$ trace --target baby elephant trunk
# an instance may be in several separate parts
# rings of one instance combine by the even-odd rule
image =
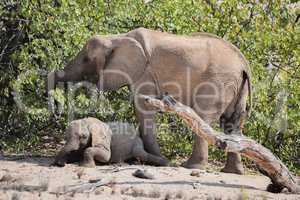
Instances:
[[[74,140],[69,141],[62,149],[58,154],[55,159],[54,164],[58,166],[62,166],[63,167],[68,162],[68,158],[71,153],[76,151],[79,150],[80,144],[79,146],[79,141],[74,139]]]

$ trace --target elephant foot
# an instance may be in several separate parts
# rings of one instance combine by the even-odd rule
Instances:
[[[158,162],[159,166],[170,166],[170,161],[164,157],[160,157]]]
[[[227,173],[231,173],[240,174],[240,175],[244,174],[244,172],[243,163],[242,165],[240,154],[235,153],[231,152],[228,152],[227,157],[227,161],[225,166],[222,170],[221,168],[221,172]]]
[[[170,161],[164,157],[160,157],[153,155],[149,154],[147,157],[146,163],[151,164],[149,165],[160,166],[169,166]]]
[[[196,135],[195,135],[192,153],[191,157],[182,165],[183,167],[191,169],[204,169],[208,162],[208,145],[207,141],[203,138]]]
[[[191,158],[190,159],[182,164],[183,167],[190,169],[204,169],[208,162],[206,159],[198,160]]]
[[[241,175],[244,174],[244,169],[242,165],[227,166],[227,164],[222,170],[221,168],[221,172],[228,173],[232,173]]]

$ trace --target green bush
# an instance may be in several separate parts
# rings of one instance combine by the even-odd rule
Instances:
[[[141,26],[148,28],[179,34],[188,34],[201,31],[213,33],[231,42],[240,48],[242,52],[249,61],[252,71],[252,78],[254,86],[253,102],[253,111],[245,126],[245,134],[268,147],[294,171],[299,174],[300,140],[300,95],[299,22],[297,22],[297,8],[291,8],[292,1],[264,1],[260,3],[254,3],[250,0],[201,1],[195,0],[185,1],[177,0],[153,1],[146,3],[141,0],[119,0],[109,1],[93,0],[89,1],[43,0],[11,0],[0,3],[1,22],[0,61],[1,69],[0,86],[1,102],[0,109],[1,115],[0,130],[1,136],[0,144],[6,150],[21,151],[33,148],[41,142],[40,138],[44,135],[61,135],[68,121],[68,106],[75,105],[77,109],[73,117],[94,116],[104,120],[124,120],[136,123],[132,106],[129,102],[130,96],[127,88],[112,92],[91,97],[84,89],[74,94],[65,94],[63,90],[56,89],[52,94],[60,106],[53,117],[48,107],[45,91],[45,82],[47,74],[51,70],[63,68],[66,62],[76,54],[88,38],[95,34],[115,34],[125,32]],[[181,126],[182,122],[172,115],[159,115],[157,119],[160,123],[159,133],[160,143],[164,152],[169,158],[191,154],[192,136],[188,129],[177,131],[171,133],[169,125],[176,126]],[[214,151],[212,159],[223,160],[222,153]],[[68,95],[74,95],[72,102],[68,101]]]

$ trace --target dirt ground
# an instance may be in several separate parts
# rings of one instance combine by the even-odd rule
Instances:
[[[99,166],[95,168],[83,168],[75,164],[69,164],[62,168],[48,166],[52,162],[52,158],[40,157],[2,157],[0,160],[0,200],[27,200],[50,199],[67,200],[76,199],[80,200],[95,199],[101,200],[122,199],[196,199],[233,199],[300,199],[300,195],[290,194],[286,193],[276,194],[266,192],[265,189],[269,182],[267,177],[256,175],[243,175],[227,174],[212,170],[193,170],[180,167],[157,167],[141,165],[126,165],[128,164]],[[132,174],[138,169],[145,169],[154,176],[154,179],[145,179],[134,177]],[[94,188],[89,185],[103,183],[104,185]],[[81,190],[85,185],[87,188]]]

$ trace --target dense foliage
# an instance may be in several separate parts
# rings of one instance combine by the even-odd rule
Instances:
[[[48,72],[54,69],[63,68],[65,63],[81,48],[87,38],[95,34],[115,34],[129,31],[138,27],[144,27],[179,34],[188,34],[201,31],[213,33],[235,44],[242,52],[249,61],[252,71],[254,92],[253,97],[253,110],[250,117],[247,121],[244,132],[248,136],[255,139],[269,148],[292,169],[299,174],[300,150],[300,56],[299,10],[292,5],[293,1],[282,1],[272,0],[268,1],[236,0],[212,1],[202,0],[168,0],[162,1],[154,0],[147,3],[141,0],[106,0],[75,1],[59,0],[8,0],[0,2],[0,29],[1,33],[0,50],[0,145],[7,151],[35,151],[35,146],[41,143],[42,135],[60,137],[70,117],[95,116],[104,120],[124,120],[136,123],[127,87],[118,91],[105,94],[92,95],[83,89],[74,93],[70,92],[66,94],[63,90],[58,89],[52,94],[58,105],[54,113],[49,109],[45,91],[45,82]],[[159,136],[161,145],[165,154],[171,158],[188,155],[191,150],[192,136],[187,128],[179,129],[182,123],[174,116],[160,114],[157,119],[160,123]],[[222,160],[223,153],[213,150],[213,159]],[[69,109],[72,105],[76,108],[71,114]]]

